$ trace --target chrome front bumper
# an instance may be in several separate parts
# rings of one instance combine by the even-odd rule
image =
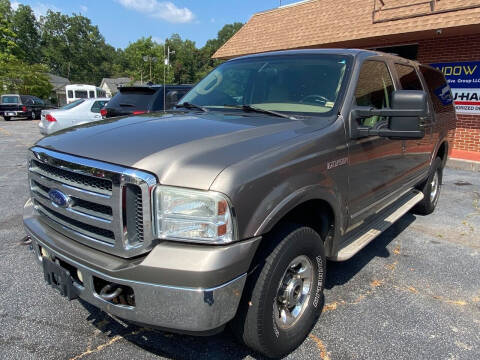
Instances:
[[[42,260],[40,246],[51,255],[67,263],[80,271],[82,275],[83,285],[75,284],[80,298],[108,313],[123,319],[138,323],[180,332],[195,333],[208,333],[220,328],[235,316],[240,300],[246,279],[246,273],[218,286],[207,288],[201,288],[165,285],[113,277],[76,261],[54,249],[50,244],[52,243],[44,231],[41,237],[29,228],[29,218],[31,221],[31,214],[26,214],[25,229],[32,240],[32,244],[36,259],[40,264]],[[135,294],[135,306],[119,305],[114,304],[101,298],[95,290],[94,283],[94,277],[110,282],[131,287]],[[28,201],[26,207],[27,212],[31,211]]]

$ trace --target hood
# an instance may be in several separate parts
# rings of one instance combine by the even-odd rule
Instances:
[[[304,121],[266,116],[259,114],[226,114],[212,111],[204,114],[158,114],[111,119],[87,124],[65,130],[44,138],[37,143],[38,146],[61,152],[148,171],[156,174],[161,184],[195,188],[207,190],[220,172],[228,166],[269,149],[280,143],[297,136],[309,127]]]

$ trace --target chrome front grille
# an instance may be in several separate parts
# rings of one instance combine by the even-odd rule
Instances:
[[[151,189],[156,183],[156,177],[145,172],[60,153],[34,146],[29,159],[29,178],[31,194],[37,212],[45,223],[66,236],[84,244],[112,254],[124,257],[133,257],[151,249],[153,238],[150,198]],[[49,193],[53,190],[57,190],[69,200],[65,206],[59,206],[52,201]]]

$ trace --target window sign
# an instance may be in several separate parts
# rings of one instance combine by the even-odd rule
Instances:
[[[434,63],[430,65],[443,72],[451,89],[457,113],[462,114],[467,114],[476,115],[480,114],[480,61],[474,61],[471,62]],[[442,89],[439,89],[439,93],[441,93]]]

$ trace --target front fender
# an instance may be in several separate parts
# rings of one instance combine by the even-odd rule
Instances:
[[[329,239],[325,245],[327,255],[334,247],[333,241],[341,236],[346,225],[343,220],[345,217],[342,211],[342,199],[334,189],[325,187],[321,185],[310,185],[298,189],[282,199],[268,214],[260,224],[256,224],[257,227],[254,235],[259,236],[268,232],[284,217],[292,210],[296,207],[310,200],[320,200],[324,201],[329,205],[333,212],[334,218],[334,236]],[[259,217],[253,216],[251,220],[253,223]],[[269,202],[267,198],[262,206]],[[259,209],[260,212],[265,209]]]

